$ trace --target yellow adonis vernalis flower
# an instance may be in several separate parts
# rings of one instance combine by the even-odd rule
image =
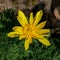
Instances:
[[[12,28],[13,31],[8,33],[8,37],[14,38],[14,37],[19,37],[19,40],[22,40],[22,38],[25,38],[25,43],[24,43],[25,50],[28,50],[29,47],[29,44],[31,44],[32,43],[32,38],[36,38],[38,41],[47,46],[50,46],[50,42],[44,36],[48,36],[49,34],[48,33],[51,31],[49,29],[41,29],[44,28],[45,25],[46,24],[46,21],[39,23],[40,20],[41,20],[43,14],[43,11],[41,10],[36,13],[36,16],[33,18],[33,13],[32,12],[30,13],[30,17],[29,17],[29,23],[25,15],[24,14],[21,10],[18,10],[18,16],[17,17],[18,22],[21,24],[21,26],[16,26]],[[39,24],[38,24],[39,23]]]

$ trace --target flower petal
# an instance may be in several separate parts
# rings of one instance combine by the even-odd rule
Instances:
[[[22,35],[19,36],[19,40],[20,40],[26,37],[23,33]]]
[[[39,24],[37,26],[38,29],[44,28],[44,27],[46,23],[46,21],[45,21],[43,22],[42,22]]]
[[[29,40],[25,40],[25,45],[24,43],[25,50],[28,50],[29,46]]]
[[[41,10],[37,12],[34,20],[35,20],[34,25],[37,25],[41,19],[43,14],[43,11]]]
[[[30,24],[33,24],[34,20],[33,17],[33,13],[31,11],[29,21]]]
[[[32,42],[32,38],[33,37],[29,36],[29,41],[30,45]]]
[[[34,38],[40,38],[40,36],[51,36],[48,34],[39,34],[35,33],[34,36]]]
[[[24,43],[25,50],[28,50],[29,46],[29,44],[33,43],[32,42],[32,38],[29,34],[26,38],[25,45]]]
[[[23,26],[26,24],[28,24],[27,18],[26,17],[22,11],[20,10],[18,10],[18,14],[17,19],[19,23]]]
[[[18,34],[23,34],[23,27],[20,26],[16,26],[12,28],[14,31],[20,33]]]
[[[47,46],[50,46],[51,45],[49,41],[45,38],[42,36],[37,40],[39,41],[43,44]]]
[[[50,34],[43,34],[45,35],[40,35],[43,36],[50,36]]]
[[[44,34],[42,35],[49,33],[50,33],[50,29],[40,29],[42,30],[37,30],[36,33],[40,34]]]
[[[16,32],[9,32],[7,35],[7,36],[12,38],[17,37],[20,35]]]

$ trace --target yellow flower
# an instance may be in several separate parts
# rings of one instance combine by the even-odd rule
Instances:
[[[41,20],[43,14],[43,11],[41,10],[36,13],[36,16],[33,18],[33,13],[32,12],[30,13],[29,21],[28,22],[26,17],[22,11],[18,10],[18,16],[17,17],[18,22],[21,24],[21,26],[16,26],[12,28],[13,32],[10,32],[8,33],[8,37],[14,38],[14,37],[19,37],[19,40],[22,40],[22,38],[25,38],[25,43],[24,43],[25,50],[28,50],[29,47],[29,44],[31,44],[32,43],[32,38],[35,38],[43,44],[47,46],[50,46],[50,42],[44,36],[48,36],[49,34],[48,34],[50,31],[49,29],[41,29],[44,28],[45,25],[46,24],[46,21],[39,23],[40,20]],[[38,23],[39,23],[39,24]]]

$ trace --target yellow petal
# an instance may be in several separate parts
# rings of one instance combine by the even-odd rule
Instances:
[[[51,36],[48,34],[39,34],[35,33],[35,38],[40,38],[40,36]]]
[[[37,12],[34,20],[35,20],[34,25],[37,25],[41,19],[43,14],[43,11],[41,10]]]
[[[32,41],[32,37],[29,35],[27,35],[26,40],[24,46],[26,51],[27,49],[28,51],[29,45],[30,43],[31,45]]]
[[[51,36],[48,34],[40,34],[34,33],[34,38],[37,38],[38,39],[42,36]]]
[[[39,41],[44,45],[49,46],[51,45],[49,41],[45,38],[41,36],[38,40]]]
[[[27,18],[26,17],[22,11],[18,10],[18,14],[17,19],[19,23],[23,26],[26,24],[28,24]]]
[[[30,24],[33,24],[34,20],[33,17],[33,13],[31,11],[29,21]]]
[[[9,32],[7,35],[7,36],[12,38],[17,37],[18,37],[19,34],[16,32]]]
[[[25,40],[25,45],[24,43],[25,50],[28,50],[29,46],[29,40]]]
[[[45,35],[40,35],[43,36],[50,36],[50,34],[43,34]]]
[[[25,35],[20,35],[19,37],[19,41],[20,40],[26,37]]]
[[[29,36],[29,41],[30,45],[32,42],[32,38],[33,37]]]
[[[43,22],[42,22],[39,24],[37,26],[38,29],[44,28],[44,27],[46,23],[46,21],[45,21]]]
[[[23,27],[20,26],[16,26],[12,28],[14,31],[20,33],[18,34],[23,34]]]
[[[37,38],[38,34],[35,32],[33,32],[33,38]]]
[[[44,34],[42,35],[49,33],[50,33],[50,29],[40,29],[42,30],[37,30],[36,33],[40,34]]]

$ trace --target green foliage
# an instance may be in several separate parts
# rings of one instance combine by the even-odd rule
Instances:
[[[18,16],[14,14],[14,10],[7,10],[2,13],[0,13],[0,60],[60,60],[60,50],[59,43],[60,45],[59,41],[56,40],[58,39],[54,39],[50,37],[51,38],[47,38],[50,40],[51,44],[51,46],[47,47],[43,45],[38,41],[34,39],[33,38],[33,42],[30,46],[29,50],[27,51],[25,51],[24,46],[24,39],[20,41],[18,38],[9,38],[7,37],[7,33],[11,31],[12,27],[16,25],[20,25],[19,24],[17,21],[16,16]]]

